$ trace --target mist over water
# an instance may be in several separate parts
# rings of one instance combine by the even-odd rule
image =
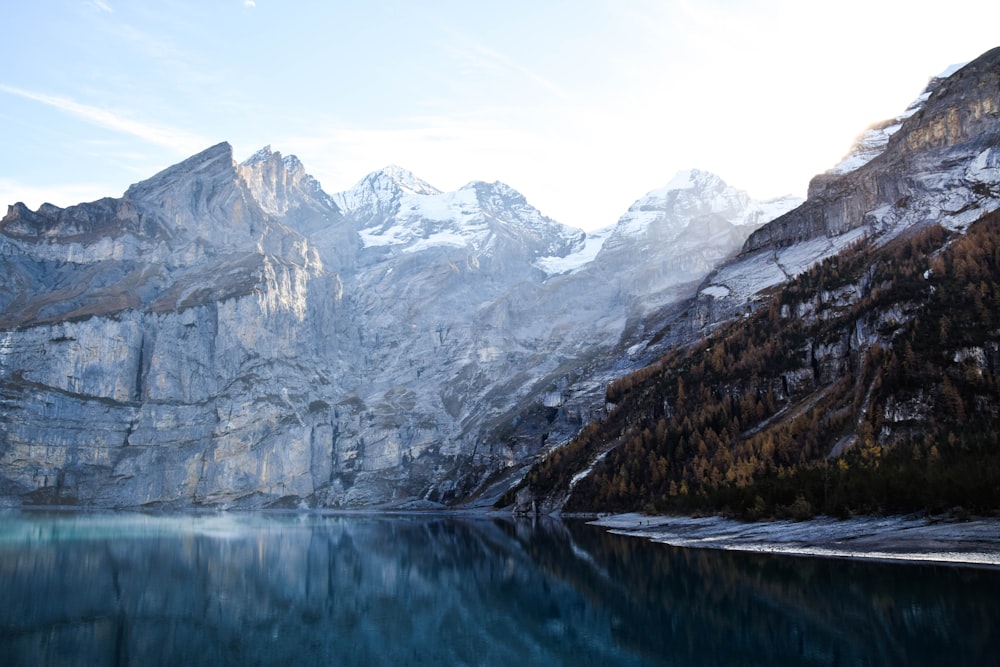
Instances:
[[[584,523],[428,516],[245,514],[163,516],[37,513],[0,514],[0,664],[121,665],[337,664],[342,665],[708,665],[712,664],[783,665],[989,664],[1000,651],[1000,571],[937,566],[886,564],[683,549],[612,535]]]

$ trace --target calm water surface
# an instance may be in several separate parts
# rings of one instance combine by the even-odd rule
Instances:
[[[286,514],[182,516],[0,513],[0,665],[547,665],[994,665],[1000,655],[1000,571],[938,566],[869,563],[679,549],[614,535],[581,523],[537,522],[428,516],[331,516]]]

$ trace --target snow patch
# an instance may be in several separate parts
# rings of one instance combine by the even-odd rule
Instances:
[[[594,467],[606,457],[610,450],[604,452],[594,459],[594,461],[585,469],[579,472],[571,478],[568,489],[571,492],[578,482],[590,474]]]
[[[723,285],[717,285],[713,284],[708,286],[700,291],[700,294],[715,298],[723,298],[728,296],[732,293],[729,288]]]
[[[964,67],[969,63],[967,61],[962,63],[952,64],[934,78],[938,79],[943,79],[949,77]]]
[[[585,266],[594,260],[604,245],[613,228],[607,228],[586,234],[583,246],[579,250],[563,257],[557,256],[548,256],[537,259],[535,265],[550,276],[573,272]]]
[[[470,243],[470,239],[469,235],[461,232],[443,231],[412,243],[402,250],[403,252],[410,253],[419,252],[428,248],[445,246],[454,247],[467,247]]]

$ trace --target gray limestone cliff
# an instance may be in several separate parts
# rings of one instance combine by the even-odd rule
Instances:
[[[543,216],[506,184],[474,182],[454,192],[442,192],[396,166],[371,174],[346,193],[327,195],[296,158],[264,149],[238,165],[228,144],[219,144],[128,189],[125,195],[62,209],[46,204],[34,212],[17,203],[0,222],[0,496],[8,503],[126,506],[429,506],[496,497],[537,456],[601,414],[605,382],[649,355],[648,339],[663,319],[662,306],[688,296],[715,261],[734,252],[763,215],[754,201],[707,174],[636,202],[646,220],[627,214],[614,228],[593,237]]]
[[[129,189],[120,200],[104,200],[63,210],[43,206],[35,215],[16,205],[2,222],[4,263],[0,325],[0,405],[4,421],[0,451],[4,493],[24,495],[29,502],[82,503],[105,506],[207,502],[254,493],[276,495],[313,493],[330,459],[330,422],[309,409],[310,386],[322,385],[332,369],[311,365],[310,360],[329,357],[326,332],[336,328],[341,287],[338,277],[325,272],[308,241],[265,213],[238,172],[228,145],[218,145]]]
[[[894,128],[874,147],[865,145],[864,135],[855,152],[878,153],[865,158],[855,170],[833,170],[812,180],[806,204],[777,219],[749,237],[743,251],[748,253],[767,248],[777,248],[822,236],[837,236],[864,226],[872,234],[882,234],[917,221],[940,221],[948,227],[964,226],[995,207],[1000,194],[993,186],[1000,168],[1000,128],[1000,48],[989,51],[946,78],[935,78],[915,106],[889,127]]]
[[[763,303],[765,290],[792,278],[819,261],[858,243],[883,244],[918,225],[935,224],[959,230],[1000,206],[1000,47],[942,76],[932,78],[925,92],[898,118],[876,124],[861,135],[849,155],[836,167],[812,179],[806,203],[776,218],[748,236],[739,256],[718,266],[708,276],[691,311],[692,329],[708,327]]]

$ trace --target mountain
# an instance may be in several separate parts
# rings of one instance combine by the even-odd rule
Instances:
[[[632,205],[619,221],[604,250],[611,251],[618,246],[627,245],[629,239],[642,239],[649,243],[674,241],[690,228],[705,227],[715,222],[737,227],[751,225],[758,226],[797,206],[802,201],[791,197],[765,202],[752,201],[747,194],[728,185],[716,175],[698,170],[684,170],[677,173],[666,186],[648,193]]]
[[[435,247],[472,248],[479,256],[499,262],[520,262],[542,256],[564,256],[583,244],[586,235],[580,230],[567,227],[544,216],[527,202],[522,194],[502,183],[472,182],[454,192],[442,192],[400,167],[392,166],[367,176],[347,192],[337,194],[333,198],[347,215],[358,224],[358,233],[365,248],[379,249],[392,255],[418,252]]]
[[[240,164],[222,143],[129,188],[123,195],[65,208],[11,206],[0,227],[0,495],[4,502],[101,506],[333,507],[487,505],[521,480],[520,502],[552,507],[680,507],[720,501],[745,514],[789,508],[799,499],[817,508],[816,470],[856,491],[875,460],[892,462],[900,479],[917,474],[891,457],[909,446],[910,460],[962,460],[962,450],[981,452],[988,472],[992,453],[949,429],[947,415],[993,414],[994,346],[990,263],[974,249],[993,247],[985,214],[999,207],[1000,51],[993,51],[935,82],[913,108],[858,144],[851,160],[813,180],[807,201],[756,202],[710,174],[689,170],[638,200],[616,224],[591,235],[546,218],[506,184],[477,182],[445,193],[396,166],[368,175],[347,192],[327,195],[296,158],[265,148]],[[869,507],[877,502],[845,494],[844,508]],[[854,478],[816,464],[843,460]],[[986,417],[975,432],[995,432]],[[654,450],[671,433],[670,450]],[[964,496],[976,507],[984,495]]]
[[[803,200],[790,196],[768,201],[755,201],[744,192],[730,186],[716,175],[698,170],[679,171],[665,187],[650,192],[635,202],[619,220],[596,257],[594,262],[610,274],[618,272],[622,266],[632,266],[628,281],[632,287],[631,298],[641,301],[645,309],[652,311],[677,300],[676,286],[700,280],[723,260],[727,259],[759,226],[798,206]]]
[[[605,385],[663,348],[648,336],[674,315],[668,306],[688,297],[717,259],[731,255],[762,218],[760,206],[707,173],[663,190],[645,206],[648,220],[637,225],[633,211],[610,229],[591,235],[546,218],[506,184],[475,182],[444,193],[397,166],[371,174],[347,191],[328,196],[297,159],[265,148],[238,164],[228,144],[219,144],[129,188],[125,195],[62,209],[47,204],[34,211],[15,203],[0,223],[0,483],[3,502],[114,507],[157,506],[436,506],[461,502],[491,503],[540,453],[566,440],[603,412]]]
[[[608,385],[609,415],[543,458],[501,502],[521,509],[726,511],[744,517],[885,511],[940,511],[959,506],[983,513],[1000,509],[1000,445],[998,441],[1000,346],[996,319],[1000,222],[1000,49],[995,49],[931,84],[926,94],[899,119],[876,127],[899,126],[877,143],[864,134],[846,163],[814,179],[806,202],[750,234],[739,255],[711,271],[688,306],[662,333],[677,345],[647,366]]]

